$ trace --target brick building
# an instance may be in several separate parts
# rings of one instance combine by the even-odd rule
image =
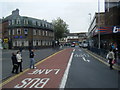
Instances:
[[[7,48],[14,49],[22,47],[23,48],[29,48],[29,47],[33,48],[48,47],[52,46],[52,43],[54,39],[54,34],[53,25],[50,23],[44,20],[37,19],[29,17],[24,16],[20,16],[19,14],[19,10],[17,9],[13,11],[12,10],[12,14],[2,20],[2,28],[3,34],[2,32],[3,37],[4,38],[2,38],[4,42],[2,42],[6,45],[8,45],[8,46],[4,48]]]

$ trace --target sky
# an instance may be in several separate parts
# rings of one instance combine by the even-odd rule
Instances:
[[[87,32],[91,21],[95,14],[95,12],[98,12],[98,1],[99,1],[99,4],[100,12],[104,12],[104,0],[5,0],[0,0],[0,18],[5,17],[11,15],[12,11],[17,9],[18,8],[20,12],[19,12],[21,16],[25,16],[34,18],[39,19],[43,19],[49,21],[47,22],[52,22],[52,20],[56,20],[59,17],[65,21],[69,26],[68,28],[70,31],[72,33]],[[91,15],[89,14],[90,12],[91,14]],[[90,18],[91,16],[91,20]]]

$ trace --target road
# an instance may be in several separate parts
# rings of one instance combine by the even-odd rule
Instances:
[[[75,50],[71,65],[68,76],[67,82],[65,87],[68,88],[117,88],[118,86],[118,72],[115,70],[110,70],[109,67],[104,64],[93,57],[87,53],[83,49],[75,48]]]
[[[24,72],[21,73],[12,77],[13,78],[9,78],[4,82],[3,83],[3,87],[6,88],[112,88],[113,90],[118,88],[120,83],[119,79],[120,77],[120,75],[117,70],[110,70],[108,66],[102,62],[98,60],[95,56],[88,53],[86,49],[83,49],[78,47],[75,47],[71,48],[67,48],[61,51],[54,53],[56,54],[51,55],[45,59],[41,61],[39,61],[36,65],[37,69],[25,69]],[[39,51],[38,54],[39,56]],[[98,58],[100,59],[99,56]],[[43,54],[45,54],[44,52]],[[40,55],[41,57],[41,54]],[[15,82],[17,83],[14,83]]]

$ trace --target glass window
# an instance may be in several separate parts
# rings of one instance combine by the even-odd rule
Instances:
[[[24,24],[28,24],[28,20],[26,19],[24,19]]]
[[[17,19],[16,22],[16,24],[21,24],[20,19]]]
[[[14,19],[13,21],[12,19],[12,25],[16,24],[15,23]]]
[[[28,46],[28,41],[26,40],[22,43],[24,43],[24,46]]]
[[[14,36],[15,34],[15,32],[13,28],[12,33]]]
[[[17,33],[18,35],[21,34],[21,29],[17,29]]]
[[[46,35],[47,37],[48,33],[46,30]]]
[[[39,30],[39,35],[41,35],[41,30]]]
[[[9,28],[8,32],[9,30],[9,35],[11,35],[11,30]]]
[[[36,25],[36,21],[32,21],[33,25]]]
[[[38,26],[40,26],[40,22],[38,20]]]
[[[45,31],[43,31],[43,37],[45,35]]]
[[[38,34],[35,32],[38,30],[33,29],[33,35],[34,35]]]
[[[24,34],[27,35],[28,33],[28,29],[24,29]]]
[[[8,24],[9,25],[11,25],[11,21],[9,19]]]

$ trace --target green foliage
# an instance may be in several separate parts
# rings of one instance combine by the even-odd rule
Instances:
[[[67,33],[69,33],[68,26],[66,23],[67,22],[64,22],[61,18],[57,18],[57,20],[53,20],[52,23],[54,27],[55,35],[55,39],[57,40],[61,39],[61,38],[66,36]]]

